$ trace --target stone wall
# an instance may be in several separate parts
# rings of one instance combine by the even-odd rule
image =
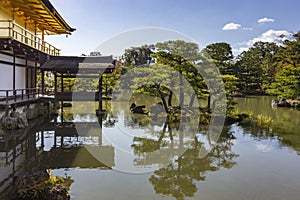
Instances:
[[[48,117],[51,113],[55,112],[54,107],[54,106],[49,103],[39,102],[41,103],[36,103],[29,106],[18,107],[15,111],[11,111],[6,117],[4,113],[5,112],[0,113],[0,129],[9,130],[26,128],[28,125],[28,121],[36,118],[42,116]]]

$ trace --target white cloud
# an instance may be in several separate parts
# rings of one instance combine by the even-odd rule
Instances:
[[[267,17],[259,19],[258,18],[258,23],[264,23],[275,22],[275,20],[271,18],[265,18]]]
[[[225,25],[222,29],[223,30],[235,30],[241,27],[241,25],[239,24],[233,23],[229,23]]]
[[[244,27],[243,30],[252,31],[254,29],[249,27]]]
[[[250,48],[246,46],[245,47],[241,47],[235,48],[232,49],[233,55],[237,55],[236,56],[240,54],[244,51],[246,51]]]
[[[260,41],[265,42],[273,42],[279,45],[282,45],[285,40],[290,40],[293,38],[293,34],[285,30],[273,30],[271,29],[264,33],[263,33],[259,36],[248,41],[247,44],[248,46],[252,46],[255,43]]]
[[[233,50],[234,55],[237,55],[243,52],[243,51],[247,51],[249,48],[253,46],[253,44],[260,41],[265,42],[273,42],[277,44],[278,45],[283,45],[283,42],[286,40],[292,40],[293,38],[293,34],[285,30],[273,30],[271,29],[252,39],[247,41],[248,42],[241,42],[237,44],[237,45]]]

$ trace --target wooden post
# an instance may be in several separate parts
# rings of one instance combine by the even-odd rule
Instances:
[[[55,71],[54,76],[54,94],[56,97],[57,87],[57,74]]]
[[[12,28],[11,26],[12,30],[12,37],[14,38],[15,37],[14,34],[15,34],[14,31],[14,27],[15,13],[15,8],[13,8],[12,15]],[[11,36],[11,35],[10,34],[10,36]]]
[[[13,88],[14,92],[16,88],[16,57],[14,52],[13,54]]]
[[[56,133],[56,129],[54,132],[54,147],[58,146],[57,145],[57,138],[55,137],[57,137]]]
[[[61,147],[63,147],[63,141],[64,137],[62,135],[61,137]]]
[[[62,72],[61,77],[61,92],[64,92],[64,76]]]
[[[35,22],[34,24],[34,48],[36,48],[37,44],[36,46],[37,40],[37,27]]]
[[[37,73],[38,69],[37,64],[39,63],[35,63],[35,67],[33,71],[34,75],[33,84],[33,88],[36,88],[37,86]]]
[[[5,112],[5,116],[8,116],[9,111],[8,113],[9,109],[8,98],[9,92],[7,89],[6,94],[6,101]]]
[[[25,43],[28,44],[27,31],[27,18],[25,18],[25,26],[24,24],[25,31],[25,35],[24,33],[25,37],[24,35],[25,39]],[[23,36],[22,35],[22,37],[23,37]],[[22,41],[23,41],[23,40],[22,39]]]
[[[102,101],[102,89],[103,83],[102,85],[102,80],[103,78],[101,73],[99,76],[99,94],[98,99],[99,97],[98,102],[98,109],[100,116],[101,114],[102,110],[103,112]]]
[[[42,49],[40,49],[44,52],[45,51],[45,47],[44,34],[44,30],[42,30]]]
[[[61,95],[64,91],[64,76],[62,72],[61,77]],[[61,122],[63,125],[64,120],[63,122],[63,111],[64,113],[63,101],[61,101]]]
[[[98,118],[98,120],[100,127],[100,132],[98,140],[98,145],[101,146],[102,146],[102,124],[103,118],[102,120],[102,116],[101,114]]]
[[[28,69],[28,60],[26,55],[25,60],[25,64],[26,70],[25,74],[26,78],[25,76],[25,83],[26,81],[25,85],[26,89],[28,88],[29,84],[28,85],[29,80],[30,80],[28,76],[29,76]]]
[[[42,129],[41,134],[41,146],[43,150],[44,147],[44,131]]]
[[[65,123],[64,122],[64,112],[63,101],[61,101],[61,124]]]
[[[45,74],[44,70],[41,71],[42,75],[41,74],[42,78],[42,81],[41,79],[42,83],[41,82],[42,85],[42,95],[45,95],[45,82],[44,84],[45,80],[45,77],[44,79]]]
[[[56,110],[58,106],[57,95],[57,74],[55,71],[54,76],[54,109]]]

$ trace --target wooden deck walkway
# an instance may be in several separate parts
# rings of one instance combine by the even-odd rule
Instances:
[[[29,89],[9,90],[0,90],[0,111],[5,111],[7,115],[8,114],[8,110],[12,108],[17,108],[15,107],[21,106],[30,105],[29,104],[41,101],[51,101],[55,99],[55,97],[53,96],[49,96],[41,95],[38,90],[34,88],[35,89]]]

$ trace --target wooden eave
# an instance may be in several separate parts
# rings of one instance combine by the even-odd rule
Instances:
[[[70,27],[56,10],[51,3],[47,0],[0,0],[0,6],[5,9],[9,13],[14,13],[19,16],[22,17],[28,21],[33,21],[37,28],[37,32],[47,31],[48,34],[72,34],[70,33],[76,30],[76,29]]]

